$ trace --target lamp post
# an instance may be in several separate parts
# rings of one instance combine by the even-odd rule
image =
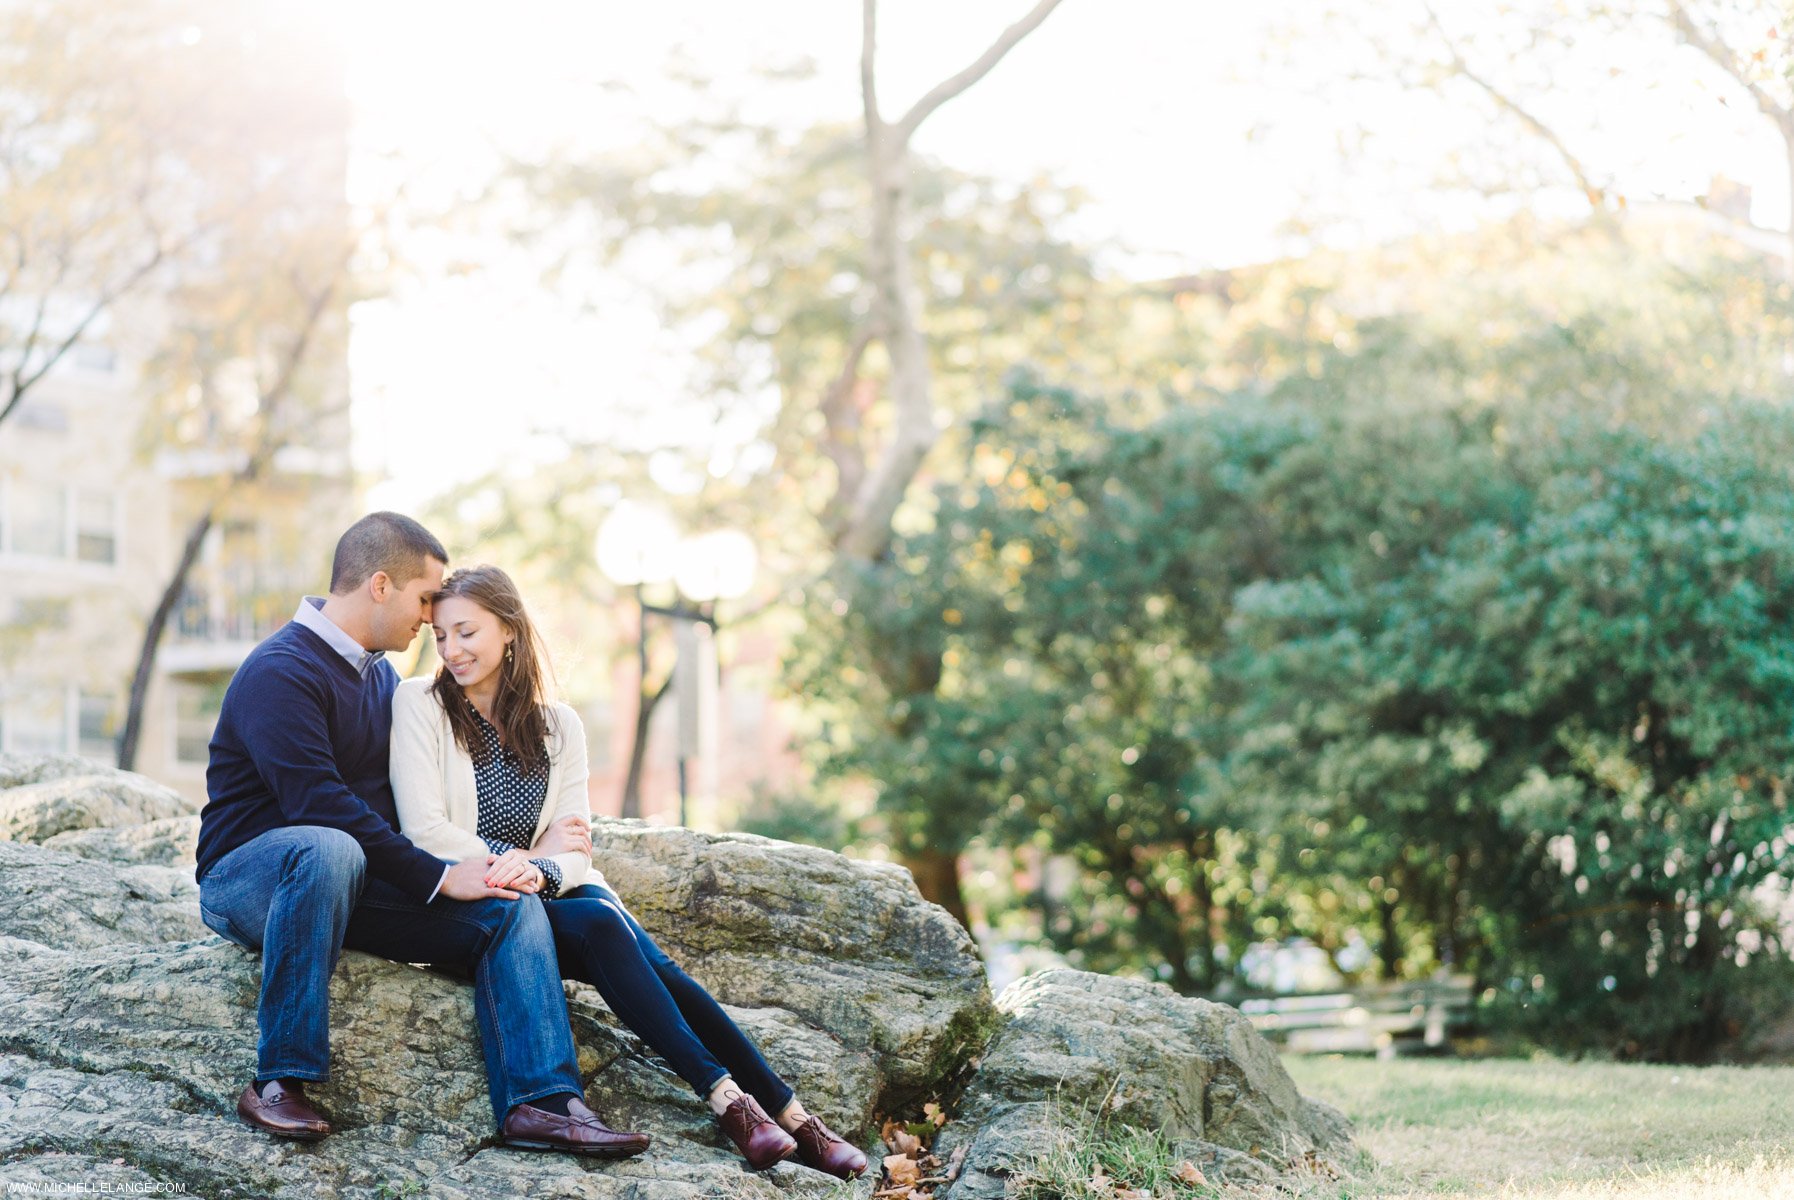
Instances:
[[[701,670],[704,655],[697,640],[700,625],[715,635],[717,602],[742,596],[751,586],[758,559],[752,541],[739,531],[722,530],[681,538],[672,517],[657,506],[624,501],[615,508],[600,528],[596,545],[599,569],[614,582],[633,589],[638,609],[637,633],[638,697],[637,720],[623,802],[623,816],[641,816],[639,788],[651,712],[670,684],[679,707],[677,762],[680,825],[689,823],[689,766],[706,725],[700,691],[715,684],[716,669]],[[672,620],[678,649],[674,672],[659,690],[648,691],[647,618],[652,614]],[[645,587],[672,582],[674,592],[670,606],[648,603]],[[715,755],[713,744],[703,747],[707,762]]]

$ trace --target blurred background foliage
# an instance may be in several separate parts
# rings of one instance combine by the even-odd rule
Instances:
[[[1790,1007],[1789,785],[1794,768],[1794,414],[1793,235],[1753,224],[1748,195],[1716,177],[1703,197],[1650,204],[1601,101],[1737,105],[1794,165],[1786,3],[1771,0],[1403,7],[1372,20],[1350,6],[1293,7],[1256,50],[1266,77],[1337,107],[1340,197],[1292,204],[1299,254],[1168,278],[1115,267],[1126,255],[1082,219],[1089,196],[1052,178],[1000,179],[910,145],[916,125],[964,121],[953,90],[991,70],[1055,4],[1042,0],[972,68],[903,109],[877,88],[876,3],[865,1],[858,119],[781,120],[764,100],[817,70],[797,61],[724,86],[693,69],[685,98],[622,149],[516,156],[473,210],[541,264],[544,286],[598,311],[621,278],[688,352],[682,437],[602,440],[453,489],[429,515],[450,541],[511,564],[576,645],[573,691],[613,688],[617,676],[578,667],[629,651],[603,634],[620,592],[592,569],[592,538],[618,499],[655,495],[684,526],[746,529],[761,550],[764,585],[729,617],[770,637],[802,772],[741,806],[741,828],[904,861],[923,891],[977,930],[999,973],[1057,959],[1223,998],[1286,984],[1262,966],[1275,947],[1311,947],[1345,983],[1469,974],[1489,1021],[1552,1048],[1682,1061],[1737,1053]],[[1461,119],[1427,125],[1422,153],[1373,114],[1446,105]],[[650,637],[651,677],[669,670],[665,632]],[[1341,212],[1357,212],[1356,236],[1327,235]]]
[[[1794,12],[1784,0],[1505,0],[1497,5],[1285,6],[1290,25],[1237,50],[1278,113],[1309,140],[1255,129],[1264,156],[1338,141],[1332,197],[1290,197],[1284,258],[1166,277],[1092,230],[1085,191],[1052,177],[1005,178],[910,140],[976,110],[953,105],[1055,9],[1041,0],[969,66],[902,108],[872,95],[880,60],[867,43],[856,103],[794,119],[775,100],[819,74],[801,61],[655,78],[621,150],[535,137],[529,154],[481,146],[482,177],[432,189],[439,168],[356,127],[333,78],[328,103],[254,79],[293,43],[283,21],[237,29],[259,5],[31,1],[0,6],[0,427],[62,353],[115,318],[147,362],[132,424],[141,457],[231,450],[246,463],[194,510],[192,552],[280,451],[342,428],[350,301],[381,303],[444,281],[512,287],[521,260],[535,300],[615,316],[618,295],[653,311],[682,381],[634,410],[608,378],[606,436],[541,421],[527,393],[544,366],[491,334],[498,384],[467,410],[428,394],[404,437],[448,436],[439,496],[418,511],[458,554],[507,566],[553,633],[568,698],[634,719],[616,664],[636,651],[628,593],[597,571],[593,539],[620,500],[654,497],[688,530],[727,526],[752,534],[762,582],[725,624],[765,635],[802,772],[741,804],[739,828],[903,860],[926,895],[967,921],[1004,972],[1055,959],[1224,998],[1277,985],[1259,966],[1268,947],[1312,947],[1346,983],[1468,973],[1488,1014],[1539,1045],[1659,1060],[1737,1054],[1791,1007],[1794,531],[1794,231],[1759,222],[1746,189],[1716,176],[1699,197],[1643,185],[1615,106],[1730,107],[1794,171]],[[1218,174],[1171,196],[1200,226],[1236,183]],[[670,638],[648,634],[643,705],[670,674]],[[46,315],[73,293],[91,300],[48,347]],[[538,432],[558,453],[505,461],[516,428]],[[0,631],[8,663],[31,645],[25,606]],[[248,364],[272,381],[230,389],[219,378]],[[153,662],[162,626],[145,609],[143,667]],[[1061,93],[1089,83],[1073,61],[1052,82]],[[123,298],[161,312],[138,328]],[[475,6],[482,38],[508,31]],[[191,552],[164,589],[180,595]]]
[[[834,574],[809,607],[793,684],[834,715],[833,735],[810,748],[822,779],[879,781],[863,825],[881,837],[980,850],[1012,864],[984,900],[1083,967],[1149,973],[1184,991],[1227,993],[1254,941],[1301,936],[1332,952],[1363,945],[1357,974],[1367,980],[1466,970],[1494,990],[1494,1006],[1551,1044],[1673,1059],[1707,1056],[1785,998],[1789,975],[1777,917],[1788,853],[1794,651],[1787,599],[1794,581],[1794,420],[1785,407],[1786,285],[1750,260],[1670,266],[1609,231],[1558,231],[1548,255],[1512,254],[1514,230],[1491,230],[1475,286],[1370,310],[1361,287],[1297,282],[1314,264],[1269,268],[1252,293],[1289,296],[1279,316],[1230,326],[1223,302],[1195,306],[1204,353],[1173,370],[1217,381],[1156,405],[1056,386],[1045,374],[1021,372],[968,428],[957,470],[933,488],[927,519],[874,568]],[[908,696],[879,689],[875,657],[938,653],[940,687]],[[1393,278],[1375,258],[1338,266],[1340,280]]]
[[[777,148],[739,188],[660,188],[656,171],[558,167],[524,173],[540,202],[610,221],[604,247],[722,228],[729,263],[704,288],[664,292],[666,321],[698,323],[706,347],[693,391],[725,411],[762,393],[784,397],[766,426],[776,465],[669,499],[685,518],[751,529],[785,589],[754,614],[778,627],[810,785],[745,806],[742,829],[953,867],[922,885],[1017,964],[1047,956],[1225,998],[1267,985],[1250,970],[1254,946],[1311,943],[1352,983],[1468,972],[1492,1022],[1556,1049],[1686,1061],[1731,1052],[1787,1007],[1794,647],[1794,417],[1786,407],[1794,311],[1786,275],[1760,252],[1599,213],[1558,221],[1527,214],[1457,232],[1146,284],[1103,279],[1066,224],[1078,198],[1044,187],[1020,194],[926,161],[916,171],[915,253],[942,410],[942,440],[893,521],[890,549],[872,561],[828,553],[837,480],[819,410],[864,318],[855,214],[866,203],[841,131],[823,128]],[[640,491],[647,455],[594,445],[552,470],[459,490],[431,515],[458,542],[537,571],[550,608],[607,597],[588,551],[607,502],[588,503],[592,478]],[[883,366],[872,357],[860,382],[865,420],[876,424]]]

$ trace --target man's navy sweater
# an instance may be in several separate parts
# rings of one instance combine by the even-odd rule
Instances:
[[[362,675],[312,631],[290,622],[254,649],[230,681],[210,747],[206,803],[197,846],[196,878],[203,878],[213,862],[268,830],[306,824],[340,829],[354,836],[366,854],[369,872],[424,903],[438,887],[446,864],[400,835],[389,775],[391,700],[399,678],[383,659]]]

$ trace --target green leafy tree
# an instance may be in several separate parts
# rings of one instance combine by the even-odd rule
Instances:
[[[1653,286],[1607,312],[1556,286],[1559,321],[1538,318],[1523,295],[1538,280],[1511,279],[1473,311],[1361,320],[1310,356],[1282,338],[1283,378],[1127,427],[1103,404],[1020,380],[978,436],[960,484],[940,487],[930,526],[904,538],[873,587],[887,602],[842,611],[860,629],[815,629],[805,681],[825,700],[876,680],[862,653],[935,653],[946,670],[928,696],[879,695],[909,723],[893,734],[865,725],[833,744],[831,766],[960,796],[958,805],[893,804],[936,824],[925,836],[1040,846],[1078,865],[1076,889],[1044,917],[1048,933],[1091,965],[1147,969],[1190,991],[1213,987],[1253,934],[1305,932],[1332,946],[1359,929],[1392,976],[1451,964],[1521,991],[1564,1040],[1645,1055],[1698,1058],[1733,1030],[1780,945],[1754,897],[1784,867],[1789,829],[1786,588],[1791,550],[1786,417],[1749,396],[1774,375],[1774,341],[1753,333],[1788,316],[1761,264],[1716,262],[1692,276],[1646,269]]]
[[[734,120],[691,128],[673,138],[686,151],[657,162],[587,164],[529,174],[553,205],[620,238],[665,234],[662,244],[697,246],[699,261],[727,282],[696,305],[711,321],[720,316],[730,336],[717,339],[722,365],[749,387],[709,393],[736,403],[777,390],[776,424],[822,454],[833,474],[800,500],[813,521],[819,559],[831,557],[850,570],[885,559],[908,494],[954,413],[937,386],[937,363],[965,378],[977,352],[978,305],[959,306],[961,347],[970,348],[971,362],[947,352],[932,335],[944,326],[936,305],[942,294],[1051,292],[1052,265],[1033,258],[1007,261],[988,244],[973,240],[969,262],[958,268],[930,254],[920,178],[927,170],[911,149],[916,131],[945,105],[982,80],[1058,7],[1059,0],[1039,0],[963,69],[930,88],[895,116],[879,88],[877,1],[862,0],[861,125],[850,133],[807,144],[798,157],[809,167],[834,167],[796,172],[810,187],[846,172],[845,185],[814,193],[818,204],[794,208],[789,194],[754,186],[777,179],[790,147],[778,133],[759,134],[759,162],[776,168],[736,188],[716,181],[742,182],[727,151],[757,137]],[[963,916],[955,846],[899,845],[925,894]],[[887,658],[879,666],[898,692],[927,692],[940,674],[937,661]],[[761,304],[758,293],[788,269],[814,286],[786,293],[797,302],[783,312]],[[1035,216],[1033,198],[1015,192],[1009,218],[981,231],[1000,242]],[[979,199],[970,180],[940,196],[941,215],[956,218]],[[787,478],[799,486],[808,472],[798,467]]]

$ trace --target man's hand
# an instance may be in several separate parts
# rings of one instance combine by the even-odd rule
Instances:
[[[491,857],[463,860],[450,867],[439,888],[438,895],[456,900],[469,901],[492,897],[518,900],[520,892],[491,886],[484,882]]]
[[[513,889],[518,892],[533,893],[539,890],[545,882],[541,870],[530,861],[531,852],[514,848],[501,855],[487,855],[487,869],[484,876],[484,883],[489,887]]]
[[[592,845],[589,823],[584,816],[572,815],[553,822],[545,829],[531,849],[532,856],[545,857],[574,852],[581,853],[589,858],[592,852]]]

